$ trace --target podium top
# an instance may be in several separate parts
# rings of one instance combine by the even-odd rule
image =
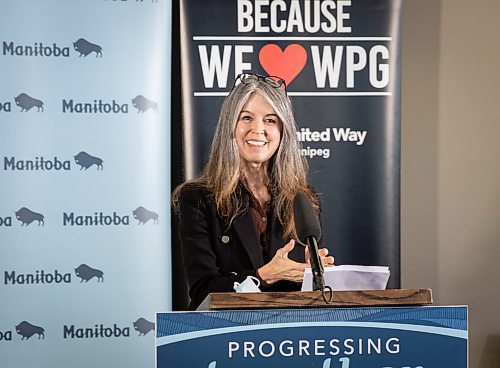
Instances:
[[[432,304],[432,293],[431,289],[390,289],[386,290],[346,291],[335,291],[333,297],[331,304],[326,304],[323,299],[320,291],[300,292],[274,292],[240,293],[231,292],[223,293],[210,293],[196,310],[200,311],[236,309],[269,309],[292,308],[324,308],[347,307],[370,307],[393,306],[411,306],[428,305]]]

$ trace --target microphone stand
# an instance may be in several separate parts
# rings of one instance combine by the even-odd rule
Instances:
[[[310,236],[306,238],[306,243],[309,250],[309,254],[310,260],[313,279],[312,290],[317,291],[318,290],[322,292],[322,296],[325,303],[330,304],[333,298],[333,291],[329,285],[325,287],[324,274],[324,268],[319,255],[317,242],[316,237]],[[327,299],[325,291],[326,289],[329,290],[330,294],[329,298]]]

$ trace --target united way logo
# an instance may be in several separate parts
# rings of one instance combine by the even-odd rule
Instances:
[[[31,224],[32,222],[37,221],[39,226],[43,226],[44,224],[44,215],[41,214],[33,211],[25,207],[23,207],[16,211],[15,214],[16,218],[21,222],[21,226],[27,226]]]
[[[152,220],[154,224],[158,224],[158,220],[159,216],[158,214],[147,209],[141,206],[133,211],[132,211],[135,219],[139,221],[138,224],[142,225],[146,223],[151,220]]]
[[[39,99],[32,97],[25,93],[22,93],[18,95],[18,96],[14,98],[16,105],[20,107],[21,108],[21,112],[26,112],[30,110],[34,107],[36,107],[38,112],[43,112],[43,108],[44,102]]]
[[[103,169],[103,160],[100,158],[91,155],[86,152],[82,151],[75,156],[74,157],[75,162],[80,166],[80,170],[84,169],[86,170],[91,167],[95,165],[98,171]]]
[[[96,53],[96,57],[102,57],[102,47],[96,44],[94,44],[90,42],[83,38],[81,38],[74,42],[73,45],[74,49],[79,53],[79,57],[83,56],[85,57],[92,53]]]
[[[44,328],[32,324],[26,321],[23,321],[16,326],[15,325],[16,331],[17,333],[22,336],[21,340],[26,340],[30,339],[33,335],[37,335],[39,340],[40,339],[44,339],[45,337],[44,331],[45,332]]]
[[[155,324],[141,317],[136,320],[133,324],[134,329],[139,333],[139,336],[143,336],[147,334],[151,331],[154,331],[155,327]]]
[[[90,279],[96,278],[98,283],[99,282],[103,282],[104,280],[103,274],[104,275],[103,271],[96,269],[93,268],[85,264],[82,264],[76,268],[74,270],[77,277],[79,277],[81,281],[80,280],[81,284],[83,282],[87,283]]]
[[[151,110],[157,112],[158,112],[158,104],[154,101],[148,99],[141,95],[139,95],[132,99],[132,103],[135,108],[136,108],[138,113],[143,113],[147,111],[147,110]]]

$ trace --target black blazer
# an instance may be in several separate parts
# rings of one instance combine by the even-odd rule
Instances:
[[[251,213],[247,211],[237,216],[229,228],[218,214],[214,199],[210,192],[202,188],[189,184],[182,189],[179,199],[179,226],[181,245],[191,301],[190,308],[195,309],[205,298],[210,292],[228,292],[233,291],[234,282],[241,282],[249,275],[256,276],[256,270],[264,265],[262,250]],[[270,225],[270,256],[273,257],[278,249],[284,246],[289,240],[282,237],[282,226],[272,213],[269,217]],[[288,281],[280,281],[266,288],[261,286],[262,291],[279,291],[300,290],[300,284]],[[289,258],[299,262],[304,262],[304,247],[296,243],[294,248],[289,254]],[[271,202],[271,213],[273,207]]]

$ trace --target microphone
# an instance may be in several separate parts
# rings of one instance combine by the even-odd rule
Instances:
[[[295,227],[299,240],[308,247],[313,278],[313,290],[319,290],[323,292],[325,288],[324,277],[323,275],[324,269],[319,255],[317,241],[321,236],[321,229],[317,215],[307,195],[300,191],[295,197],[293,203]]]

